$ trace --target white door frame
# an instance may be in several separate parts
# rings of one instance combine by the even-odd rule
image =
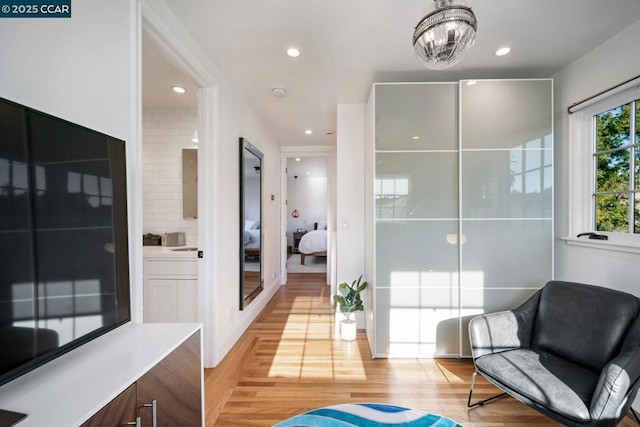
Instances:
[[[281,284],[286,284],[287,280],[287,271],[286,267],[287,257],[287,236],[286,236],[288,216],[289,212],[286,205],[287,197],[287,177],[286,170],[288,158],[297,157],[325,157],[327,161],[327,193],[328,197],[327,212],[327,226],[329,241],[327,252],[327,282],[331,287],[332,295],[336,290],[336,283],[337,279],[336,270],[336,253],[335,249],[336,233],[336,199],[335,176],[335,148],[332,146],[281,146],[281,228],[282,232],[281,237],[281,249],[282,253],[281,262]]]
[[[203,361],[205,367],[213,367],[216,359],[217,349],[215,337],[218,337],[215,310],[219,298],[218,261],[216,254],[220,253],[218,234],[219,215],[218,210],[219,203],[217,190],[219,183],[218,171],[219,131],[219,85],[217,80],[209,70],[215,69],[196,43],[188,35],[177,19],[164,4],[147,0],[138,0],[141,10],[142,30],[153,42],[156,47],[181,71],[199,87],[198,94],[198,201],[198,248],[203,251],[205,262],[199,262],[200,319],[203,324]]]

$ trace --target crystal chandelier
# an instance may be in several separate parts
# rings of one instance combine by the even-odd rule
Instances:
[[[424,62],[427,67],[435,69],[445,69],[459,62],[474,43],[477,26],[476,18],[470,7],[460,4],[465,0],[435,0],[435,10],[427,14],[417,25],[413,36],[413,46],[418,57]]]

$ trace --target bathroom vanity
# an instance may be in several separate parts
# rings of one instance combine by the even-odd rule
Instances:
[[[199,293],[197,248],[191,247],[144,247],[144,323],[190,323],[199,321]]]

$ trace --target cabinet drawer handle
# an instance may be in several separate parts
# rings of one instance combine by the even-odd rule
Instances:
[[[150,404],[143,404],[144,407],[151,407],[152,409],[152,427],[157,427],[157,402],[155,398]]]
[[[127,425],[131,425],[137,427],[141,427],[141,418],[139,417],[137,417],[135,421],[132,422],[128,422]]]

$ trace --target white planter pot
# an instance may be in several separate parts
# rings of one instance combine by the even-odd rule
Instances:
[[[342,340],[351,341],[356,339],[357,328],[357,324],[355,320],[342,320],[340,324],[340,328],[341,336]]]

